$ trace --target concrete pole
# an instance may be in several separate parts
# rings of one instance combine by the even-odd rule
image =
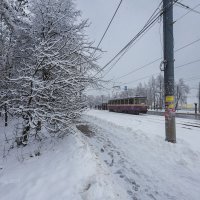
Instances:
[[[176,134],[175,119],[174,98],[174,46],[173,39],[174,41],[173,34],[173,4],[174,0],[163,0],[163,7],[164,11],[163,18],[163,30],[164,50],[164,59],[165,63],[164,76],[165,98],[165,123],[166,141],[174,143],[176,143]]]

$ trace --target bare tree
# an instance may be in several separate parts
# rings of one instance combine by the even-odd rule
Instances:
[[[1,85],[1,93],[0,106],[6,105],[12,114],[23,118],[23,125],[21,142],[25,144],[28,140],[31,133],[35,134],[35,130],[41,129],[42,126],[52,133],[64,132],[69,129],[75,118],[79,117],[82,111],[85,107],[85,98],[83,94],[84,89],[89,85],[95,83],[95,79],[90,75],[98,68],[95,63],[94,50],[91,43],[87,40],[84,30],[88,25],[87,20],[80,21],[80,12],[76,10],[72,0],[34,0],[26,4],[25,1],[3,1],[3,6],[0,13],[3,18],[3,22],[2,29],[8,31],[1,34],[2,42],[5,48],[1,55],[1,62],[5,63],[2,69],[3,71]],[[28,5],[26,12],[23,8],[23,5]],[[6,63],[4,57],[7,56]]]
[[[156,104],[160,106],[159,107],[161,110],[164,103],[164,78],[160,73],[156,78],[156,90],[157,98],[156,102],[157,100]]]
[[[175,109],[177,110],[180,102],[180,104],[186,103],[187,97],[188,93],[189,95],[190,90],[189,86],[185,84],[184,80],[183,79],[179,79],[178,83],[175,84],[175,92],[176,102]]]

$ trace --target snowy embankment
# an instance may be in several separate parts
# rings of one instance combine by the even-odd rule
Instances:
[[[33,144],[29,144],[24,148],[19,148],[15,147],[10,149],[7,155],[5,156],[7,149],[5,149],[5,140],[4,133],[11,133],[12,127],[5,128],[1,123],[0,151],[1,155],[0,162],[0,199],[3,200],[103,200],[114,200],[118,199],[121,200],[123,195],[112,180],[111,176],[106,169],[101,164],[94,153],[90,149],[84,138],[78,130],[73,134],[67,136],[63,139],[50,138],[49,140],[43,141],[39,148],[40,156],[36,156],[34,149]]]
[[[100,158],[105,162],[118,183],[126,190],[129,197],[128,199],[149,200],[149,199],[166,200],[170,199],[177,200],[200,200],[200,154],[200,121],[184,119],[176,119],[177,141],[176,145],[164,141],[165,137],[165,126],[164,117],[147,115],[132,115],[116,113],[112,113],[105,111],[89,110],[91,111],[86,112],[84,118],[88,123],[92,124],[95,134],[94,138],[88,139],[93,149]]]

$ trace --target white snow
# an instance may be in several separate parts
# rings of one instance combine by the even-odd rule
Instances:
[[[199,130],[200,126],[200,122],[196,120],[180,119],[176,118],[177,130],[177,143],[175,144],[169,143],[165,141],[165,128],[164,117],[160,116],[142,115],[132,115],[116,113],[111,113],[107,111],[99,111],[91,110],[86,113],[84,119],[93,125],[96,135],[93,139],[89,139],[90,144],[99,156],[107,165],[110,170],[115,176],[117,182],[121,183],[121,187],[126,189],[130,199],[158,199],[163,200],[167,199],[196,200],[200,200],[200,134]]]
[[[16,148],[10,150],[8,155],[4,158],[2,156],[5,152],[3,140],[5,139],[3,133],[7,133],[12,130],[12,127],[5,128],[1,122],[1,141],[0,139],[1,145],[0,151],[1,155],[0,160],[0,199],[3,200],[100,200],[104,199],[111,200],[122,199],[122,196],[127,195],[112,181],[112,175],[101,165],[96,156],[85,141],[84,136],[83,137],[77,129],[75,134],[71,134],[63,139],[59,139],[51,138],[42,144],[40,149],[41,155],[37,156],[33,155],[33,149],[32,144],[28,145],[24,148],[14,149]],[[30,157],[31,154],[34,157]]]
[[[200,120],[180,119],[176,118],[177,144],[172,144],[165,141],[165,130],[164,117],[151,115],[134,115],[115,113],[104,111],[91,110],[84,113],[81,124],[87,124],[94,135],[88,138],[82,134],[76,128],[74,134],[70,134],[62,139],[49,138],[40,143],[31,143],[23,148],[16,148],[8,150],[8,144],[4,142],[6,132],[8,139],[13,129],[13,124],[9,121],[9,127],[5,128],[1,120],[0,127],[0,200],[7,200],[79,200],[152,200],[200,200],[200,134],[199,130],[200,126]],[[40,151],[41,155],[37,156],[33,155],[36,151]]]

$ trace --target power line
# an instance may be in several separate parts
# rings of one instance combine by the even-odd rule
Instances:
[[[122,50],[121,50],[108,62],[96,75],[102,71],[109,65],[121,54],[125,51],[128,49],[126,48],[129,48],[132,43],[142,34],[140,33],[138,33],[125,47],[124,46]],[[150,26],[156,21],[154,21],[148,26]],[[146,29],[142,31],[142,32],[146,31]]]
[[[117,8],[114,13],[105,31],[98,44],[96,48],[98,49],[98,48],[103,40],[111,24],[114,19],[114,18],[118,11],[120,7],[123,0],[120,0],[119,4],[118,4]]]
[[[139,81],[140,80],[142,80],[152,76],[160,74],[161,73],[153,73],[153,74],[140,78],[132,81],[123,83],[124,82],[120,83],[120,85],[124,85]],[[179,68],[184,67],[191,64],[198,62],[200,62],[200,59],[194,61],[192,61],[181,65],[174,68]],[[200,79],[199,77],[198,79]]]
[[[176,6],[179,6],[183,8],[188,9],[193,12],[199,14],[200,14],[200,12],[192,8],[191,8],[188,6],[180,2],[177,2],[178,5]]]
[[[120,79],[133,73],[152,64],[156,62],[161,59],[163,58],[159,58],[155,60],[136,69],[118,78],[119,79]],[[110,71],[116,64],[126,52],[126,50],[119,58],[110,68],[103,76],[104,78],[105,76],[106,75],[110,72]],[[193,42],[182,47],[174,51],[175,52],[176,52],[189,46],[199,41],[200,41],[200,39],[198,39],[194,41]],[[187,13],[185,14],[187,14],[192,11],[194,11],[194,8],[195,8],[199,6],[200,4],[199,4],[192,8],[189,9],[191,10]],[[181,3],[177,1],[176,1],[175,3]]]
[[[161,57],[159,58],[158,58],[150,62],[135,69],[131,71],[126,74],[116,78],[114,80],[120,79],[127,76],[131,75],[131,74],[144,68],[151,65],[151,64],[155,63],[163,58]],[[177,52],[190,46],[200,41],[200,38],[197,39],[179,48],[174,51],[175,52]]]
[[[176,52],[189,46],[199,41],[200,41],[200,39],[198,39],[194,41],[174,51]],[[178,68],[183,67],[193,63],[199,62],[200,60],[200,59],[196,60],[182,65],[175,67]],[[145,67],[151,64],[152,64],[157,61],[161,59],[160,57],[159,59],[157,59],[141,67],[140,66],[140,69]],[[130,43],[128,43],[128,47],[126,44],[125,48],[126,46],[125,50],[124,47],[119,53],[121,53],[122,50],[124,51],[123,54],[124,56],[124,53],[128,50],[126,49],[130,48]],[[119,55],[121,54],[118,54],[111,60],[111,62],[107,63],[107,65],[103,68],[99,71],[101,71],[106,67]],[[129,72],[128,74],[124,75],[121,77],[120,78],[124,77],[130,74]],[[193,9],[199,6],[200,4],[199,4],[197,5],[193,8]],[[191,10],[183,16],[181,18],[183,17],[190,12],[191,12]],[[126,84],[133,82],[132,80],[131,82],[125,83]],[[147,21],[148,23],[152,17]],[[139,70],[139,68],[137,69],[135,70],[137,71]],[[140,35],[141,34],[145,32],[140,33],[139,31]],[[135,80],[134,82],[137,81],[139,80]],[[162,15],[161,13],[159,17]],[[147,78],[145,77],[141,79]],[[140,30],[143,31],[143,30],[144,29]]]
[[[105,69],[108,65],[109,65],[119,56],[131,46],[143,33],[151,27],[152,27],[152,26],[163,13],[163,10],[162,12],[158,11],[160,12],[153,16],[151,14],[151,16],[140,31],[123,47],[109,62],[105,65],[104,66],[101,70],[94,75],[95,76]],[[161,2],[159,5],[160,7]],[[158,9],[157,7],[156,12]],[[155,14],[155,11],[154,12]]]
[[[200,62],[200,59],[199,59],[192,61],[178,66],[174,68],[178,69],[176,68],[181,68],[194,63]]]
[[[175,20],[175,22],[179,21],[180,20],[192,11],[196,9],[196,8],[200,6],[200,3],[198,4],[192,8],[187,12]]]
[[[140,80],[147,79],[145,78],[151,77],[155,75],[161,74],[159,73],[154,73],[152,74],[141,78],[128,82],[122,84],[125,85],[136,82]]]
[[[121,57],[111,66],[111,67],[108,71],[103,77],[109,72],[122,57],[129,49],[127,48],[130,48],[133,43],[134,42],[144,33],[154,25],[158,18],[162,16],[165,9],[166,8],[160,9],[159,13],[158,13],[155,15],[154,15],[159,8],[162,3],[162,0],[159,5],[149,19],[141,30],[128,44],[113,57],[105,66],[94,75],[95,76],[105,69],[108,65],[109,65],[119,56]],[[170,6],[170,7],[174,5],[174,4],[178,2],[178,0],[174,1]],[[121,54],[123,55],[120,56],[120,54]]]
[[[137,68],[134,70],[133,70],[126,74],[115,79],[120,79],[129,75],[144,68],[152,64],[157,62],[158,61],[162,59],[161,57],[159,58],[158,58],[142,66]]]
[[[154,73],[152,74],[147,76],[141,77],[143,78],[135,79],[135,80],[123,83],[124,82],[119,83],[121,82],[118,83],[119,86],[126,85],[139,81],[147,78],[150,77],[160,74],[161,73]],[[177,68],[183,67],[191,64],[196,62],[200,62],[200,59],[194,61],[192,61],[181,65],[176,67]],[[185,82],[190,81],[196,80],[200,80],[200,77],[198,77],[194,76],[196,77],[191,77],[187,79],[184,79]]]
[[[129,49],[134,45],[137,43],[135,42],[138,42],[142,37],[141,35],[140,38],[139,38],[131,45],[123,52],[120,56],[111,66],[108,70],[102,77],[103,79],[111,70],[119,61],[124,55],[125,54],[126,54]],[[149,27],[147,31],[151,28],[152,27]],[[142,34],[144,34],[143,32]]]
[[[200,38],[199,38],[195,40],[190,43],[183,46],[175,50],[175,52],[177,52],[192,45],[200,41]]]

